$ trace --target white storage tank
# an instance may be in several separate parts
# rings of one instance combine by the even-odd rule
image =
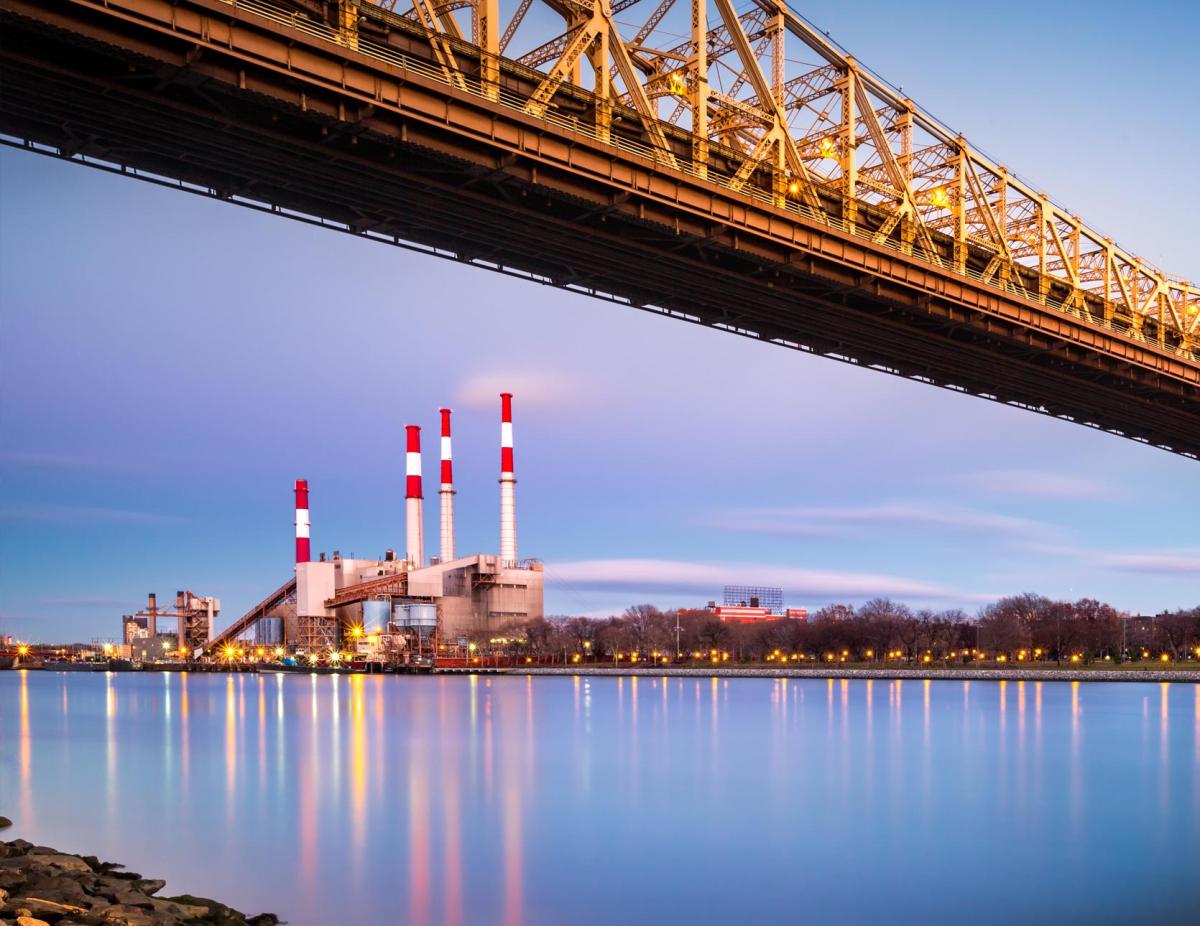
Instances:
[[[372,600],[363,602],[363,630],[365,634],[369,635],[386,633],[388,621],[391,614],[390,601]]]
[[[435,604],[423,604],[411,604],[407,606],[408,614],[408,626],[419,629],[432,631],[437,625],[437,612]]]

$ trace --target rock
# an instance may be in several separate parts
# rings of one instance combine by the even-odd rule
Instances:
[[[65,874],[59,873],[41,877],[37,876],[30,878],[22,891],[27,895],[48,898],[64,902],[80,905],[87,899],[87,895],[80,881]]]
[[[55,901],[35,896],[25,896],[21,902],[30,909],[31,913],[37,915],[49,915],[60,916],[68,914],[84,914],[88,912],[82,907]]]
[[[114,891],[112,896],[117,905],[121,905],[151,908],[154,906],[154,899],[137,891],[127,889],[123,887]]]
[[[187,919],[194,919],[208,916],[210,908],[206,906],[179,903],[175,901],[170,901],[153,898],[153,907],[155,911],[173,917]]]
[[[11,827],[13,825],[11,820],[8,818],[0,815],[0,829]]]
[[[67,871],[86,873],[91,873],[91,868],[81,859],[75,856],[50,852],[32,853],[26,856],[0,860],[0,866],[7,867],[12,867],[17,863],[40,866],[52,866]]]
[[[16,920],[16,926],[51,926],[47,921],[31,916],[18,916]]]
[[[156,894],[160,890],[167,884],[164,880],[154,879],[142,879],[136,883],[136,889],[148,895]]]
[[[164,921],[146,910],[136,907],[118,904],[107,908],[103,913],[103,922],[113,924],[117,926],[157,926]]]

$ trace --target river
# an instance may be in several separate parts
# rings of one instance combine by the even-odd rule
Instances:
[[[168,884],[167,892],[211,896],[249,912],[274,911],[293,924],[645,924],[803,921],[820,924],[1195,923],[1200,891],[1200,684],[630,678],[427,677],[0,671],[0,812],[16,822],[4,835],[117,861]]]

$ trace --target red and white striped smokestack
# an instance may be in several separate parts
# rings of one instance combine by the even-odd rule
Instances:
[[[420,426],[406,425],[406,535],[407,557],[410,568],[419,568],[424,566],[422,492],[422,478],[420,444]]]
[[[500,558],[507,565],[516,565],[517,559],[515,501],[515,482],[513,450],[512,393],[502,393],[500,397],[502,406],[501,443],[500,505],[501,511],[500,536]]]
[[[455,493],[453,487],[451,425],[452,409],[442,408],[438,410],[441,417],[441,466],[439,495],[440,499],[440,557],[442,562],[448,562],[455,559],[455,547],[453,497]]]
[[[295,543],[296,563],[306,563],[310,561],[310,519],[308,489],[307,479],[296,479],[295,484]]]

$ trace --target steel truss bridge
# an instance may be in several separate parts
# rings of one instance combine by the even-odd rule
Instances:
[[[1200,289],[1127,251],[950,131],[777,0],[689,0],[507,0],[504,16],[497,0],[72,0],[0,0],[0,139],[12,145],[549,284],[1083,423],[1193,457],[1200,455]]]

